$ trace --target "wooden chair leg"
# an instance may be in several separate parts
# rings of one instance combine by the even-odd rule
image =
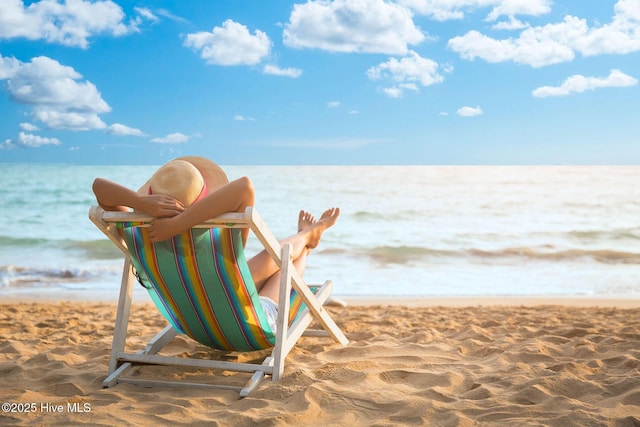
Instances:
[[[116,354],[124,351],[127,335],[128,324],[129,320],[132,297],[134,278],[129,258],[125,257],[123,269],[121,285],[115,325],[114,330],[114,336],[112,344],[111,357],[109,369],[109,374],[113,373],[117,368],[117,361]]]
[[[284,362],[288,352],[286,349],[289,347],[287,342],[288,334],[288,326],[290,305],[291,281],[291,269],[294,269],[291,259],[292,245],[283,245],[281,259],[281,275],[279,299],[278,315],[276,333],[276,344],[273,351],[274,367],[272,378],[274,382],[279,380],[284,372]]]

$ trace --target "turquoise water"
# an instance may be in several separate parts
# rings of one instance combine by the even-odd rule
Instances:
[[[225,166],[230,177],[251,176],[257,191],[256,207],[276,236],[283,237],[295,231],[298,210],[304,208],[317,215],[330,206],[341,206],[342,214],[336,226],[327,231],[320,246],[309,259],[308,279],[312,282],[332,278],[335,283],[335,295],[463,295],[640,295],[640,167],[524,166],[505,167],[445,166]],[[90,184],[99,175],[137,189],[156,168],[149,166],[80,166],[25,164],[0,164],[0,197],[3,203],[3,219],[0,231],[0,296],[4,293],[49,293],[90,299],[99,294],[116,296],[120,281],[121,255],[87,218],[88,208],[95,203]],[[261,249],[253,238],[246,249],[250,255]]]

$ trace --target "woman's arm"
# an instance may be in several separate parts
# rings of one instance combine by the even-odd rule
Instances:
[[[96,178],[93,183],[92,189],[97,199],[99,205],[104,209],[110,211],[128,211],[138,205],[138,198],[139,194],[129,189],[114,182],[101,178]]]
[[[155,217],[172,217],[184,211],[184,207],[182,203],[171,197],[166,195],[147,195],[139,193],[111,181],[101,178],[95,178],[92,188],[99,204],[103,209],[110,211],[128,211],[131,209],[151,215]]]
[[[208,219],[213,218],[225,213],[234,212],[243,212],[249,206],[253,206],[255,194],[253,185],[250,179],[246,177],[242,177],[220,187],[186,209],[180,214],[171,218],[156,220],[152,222],[150,229],[150,236],[152,241],[161,241],[167,239],[203,222]],[[245,242],[248,234],[248,229],[243,229],[243,239]]]

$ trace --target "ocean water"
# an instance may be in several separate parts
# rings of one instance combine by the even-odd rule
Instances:
[[[276,236],[283,237],[295,231],[298,211],[305,208],[318,216],[328,207],[339,206],[342,212],[336,226],[326,232],[319,247],[310,255],[306,277],[310,283],[333,278],[335,295],[418,296],[579,295],[640,297],[640,167],[634,166],[232,166],[224,167],[231,179],[245,175],[252,177],[257,193],[256,207]],[[0,296],[12,294],[36,295],[46,293],[66,298],[103,298],[117,300],[122,262],[121,254],[91,223],[86,213],[95,201],[91,189],[92,180],[98,175],[137,189],[156,168],[152,166],[81,166],[29,164],[0,164],[0,196],[3,219],[0,223]],[[249,256],[261,249],[256,239],[250,239],[247,249]],[[144,296],[144,290],[136,286],[136,294]]]

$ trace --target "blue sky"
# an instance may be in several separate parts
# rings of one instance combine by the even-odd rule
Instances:
[[[0,15],[0,162],[60,162],[82,164],[158,164],[179,155],[204,155],[224,164],[640,164],[640,2],[636,0],[561,1],[541,0],[453,0],[217,1],[1,0]]]

